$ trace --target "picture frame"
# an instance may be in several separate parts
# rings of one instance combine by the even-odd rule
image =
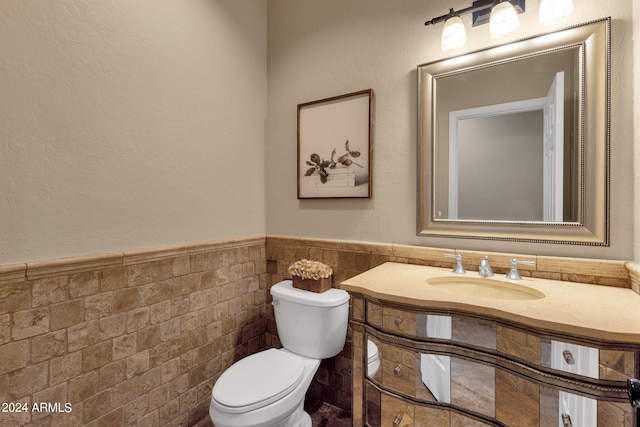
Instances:
[[[297,109],[297,199],[350,198],[372,198],[372,163],[374,96],[373,88],[300,104]]]

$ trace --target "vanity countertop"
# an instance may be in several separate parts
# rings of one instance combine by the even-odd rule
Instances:
[[[342,282],[340,286],[344,290],[365,295],[382,300],[420,307],[436,309],[449,309],[498,318],[530,326],[597,340],[640,343],[640,296],[629,289],[527,277],[514,281],[506,279],[504,274],[497,274],[490,279],[525,286],[545,293],[545,298],[525,300],[507,300],[470,296],[448,292],[427,284],[426,279],[448,277],[457,278],[464,277],[478,279],[477,271],[467,271],[466,275],[453,274],[450,269],[388,262]]]

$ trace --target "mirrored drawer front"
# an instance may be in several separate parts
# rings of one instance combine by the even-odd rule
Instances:
[[[415,351],[399,347],[379,341],[375,337],[369,336],[368,339],[369,344],[368,347],[370,351],[377,351],[377,355],[369,353],[367,355],[368,365],[367,374],[370,378],[383,387],[389,390],[413,397],[417,397],[417,391],[419,387],[419,357]],[[429,400],[433,401],[433,397]]]
[[[367,384],[375,384],[382,390],[412,399],[406,401],[402,399],[385,403],[380,407],[378,401],[371,402],[368,396],[366,403],[368,416],[380,416],[385,422],[371,425],[392,425],[394,420],[402,421],[401,425],[433,425],[423,423],[421,402],[432,411],[439,407],[438,417],[448,420],[455,413],[447,411],[447,407],[461,408],[473,418],[482,419],[512,427],[537,427],[562,426],[563,419],[573,426],[592,427],[632,427],[633,416],[631,406],[626,402],[599,401],[595,398],[545,384],[494,365],[477,361],[454,355],[432,353],[423,350],[419,351],[387,343],[369,334],[367,340],[374,343],[380,368],[369,371]],[[428,403],[438,403],[443,405],[428,407]],[[366,390],[377,388],[369,385]],[[373,355],[367,354],[371,362]]]
[[[375,303],[367,302],[367,323],[378,328],[394,334],[413,337],[420,336],[417,332],[416,321],[418,316],[416,312],[412,310],[401,309],[388,307],[384,307]]]
[[[598,368],[599,358],[599,352],[597,348],[554,340],[551,340],[550,351],[551,351],[550,358],[551,368],[557,370],[571,373],[592,378],[599,378]]]
[[[601,349],[594,347],[556,340],[549,340],[543,339],[541,343],[541,349],[542,365],[561,372],[566,372],[585,377],[606,380],[626,382],[628,378],[635,377],[636,373],[635,351],[627,350]]]
[[[555,340],[545,339],[541,341],[541,353],[542,365],[557,371],[569,373],[590,378],[600,379],[599,368],[599,359],[600,353],[598,348],[578,344]]]
[[[432,407],[415,403],[398,397],[388,395],[367,383],[366,388],[366,426],[402,427],[484,427],[496,425],[486,423],[468,416],[462,413],[452,411],[439,407]]]
[[[424,402],[438,402],[456,405],[479,414],[493,418],[495,417],[495,367],[451,356],[411,350],[381,341],[369,334],[368,339],[372,344],[368,347],[377,349],[377,359],[379,369],[368,369],[368,377],[383,388]],[[368,354],[369,365],[374,366],[375,355]]]
[[[503,326],[497,326],[497,350],[501,355],[526,361],[535,366],[541,366],[541,340],[537,335],[529,333]]]
[[[371,302],[367,302],[367,323],[386,332],[396,335],[411,337],[447,340],[457,343],[475,346],[490,349],[496,349],[497,335],[495,322],[470,317],[445,315],[423,311],[384,306]]]

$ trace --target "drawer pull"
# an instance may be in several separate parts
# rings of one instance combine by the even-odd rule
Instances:
[[[394,419],[393,422],[393,427],[397,427],[399,426],[401,422],[403,417],[402,414],[397,414]]]
[[[397,365],[393,371],[394,375],[399,376],[400,376],[403,370],[403,366],[401,363]]]
[[[568,350],[564,350],[562,354],[566,363],[570,365],[574,365],[575,363],[575,359],[572,353]]]
[[[572,423],[570,415],[569,415],[565,413],[561,415],[563,427],[572,427]]]
[[[400,326],[403,322],[404,320],[403,316],[400,316],[396,318],[394,322],[396,326]]]

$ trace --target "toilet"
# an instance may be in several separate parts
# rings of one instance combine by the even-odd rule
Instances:
[[[333,288],[321,293],[316,293],[294,288],[290,280],[285,280],[272,286],[271,292],[278,334],[284,348],[265,350],[243,358],[227,369],[214,384],[209,412],[214,427],[311,427],[311,418],[303,409],[305,395],[322,359],[333,357],[343,349],[347,333],[349,296],[346,291]]]
[[[379,352],[377,345],[371,340],[367,340],[367,377],[374,377],[380,367]]]

